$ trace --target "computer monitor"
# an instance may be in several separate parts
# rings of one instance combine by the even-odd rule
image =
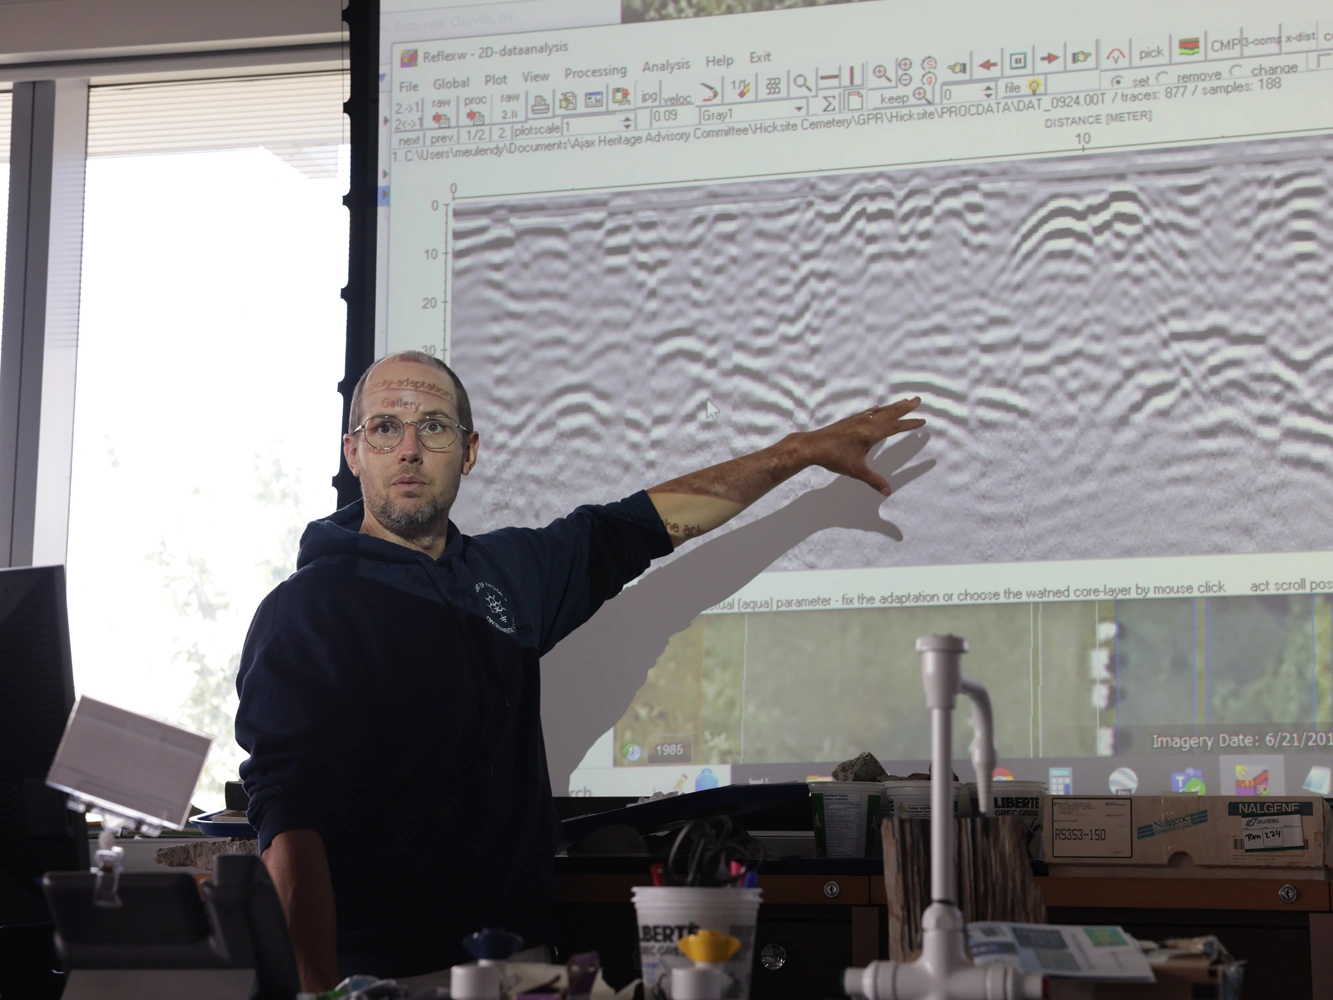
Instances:
[[[50,917],[40,884],[47,871],[89,870],[88,840],[84,815],[67,810],[64,795],[44,783],[74,703],[74,694],[63,566],[0,569],[0,990],[31,979],[33,963],[51,967],[33,948],[40,943],[49,949]]]

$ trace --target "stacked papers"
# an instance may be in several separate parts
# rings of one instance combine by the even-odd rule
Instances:
[[[1155,978],[1148,961],[1135,938],[1115,926],[1066,926],[988,922],[976,922],[967,926],[969,948],[975,965],[1004,964],[1028,973],[1040,973],[1050,977],[1118,982],[1154,982]]]

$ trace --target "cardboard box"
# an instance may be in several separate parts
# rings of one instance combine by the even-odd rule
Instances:
[[[1164,941],[1165,946],[1146,952],[1155,980],[1152,984],[1105,983],[1051,979],[1047,981],[1049,1000],[1240,1000],[1244,983],[1244,969],[1215,937]]]
[[[1177,956],[1152,967],[1157,981],[1151,984],[1118,984],[1079,982],[1067,980],[1048,980],[1048,1000],[1204,1000],[1231,1000],[1240,996],[1239,982],[1230,985],[1224,970],[1204,956]]]
[[[1043,796],[1043,853],[1051,875],[1133,875],[1137,877],[1254,877],[1327,878],[1333,859],[1330,849],[1333,815],[1322,798],[1310,796],[1262,797],[1182,796]]]

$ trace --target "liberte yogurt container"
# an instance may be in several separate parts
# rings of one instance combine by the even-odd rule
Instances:
[[[1029,836],[1029,853],[1034,857],[1039,857],[1041,850],[1041,815],[1042,797],[1047,790],[1044,782],[1016,780],[992,780],[991,785],[991,814],[997,816],[1017,816],[1021,818]],[[967,792],[974,813],[979,812],[978,792],[975,783],[968,783]]]
[[[724,997],[728,1000],[746,1000],[749,994],[758,913],[762,897],[762,890],[725,887],[635,887],[631,890],[639,925],[639,948],[642,978],[647,997],[669,999],[672,968],[691,964],[679,949],[680,939],[706,929],[736,937],[741,943],[740,950],[721,967],[730,977]]]
[[[884,818],[929,819],[931,815],[931,782],[927,780],[899,780],[884,782],[884,797],[883,814]],[[962,787],[961,783],[954,781],[952,785],[953,812],[955,816],[959,815],[959,803]]]
[[[809,783],[817,857],[866,857],[881,855],[880,826],[884,785],[879,782],[819,781]]]

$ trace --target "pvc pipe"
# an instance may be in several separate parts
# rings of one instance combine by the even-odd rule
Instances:
[[[961,674],[959,690],[971,700],[974,735],[972,746],[972,760],[975,772],[980,811],[984,815],[990,815],[993,807],[991,786],[996,760],[992,706],[987,689],[979,681]]]
[[[915,998],[945,998],[952,1000],[1040,1000],[1043,996],[1043,977],[1038,974],[1026,974],[1002,965],[970,966],[955,969],[939,976],[923,963],[876,962],[864,968],[851,968],[844,971],[843,992],[873,1000],[909,1000]]]
[[[931,902],[922,915],[922,954],[911,963],[878,962],[844,971],[843,992],[873,1000],[1040,1000],[1044,992],[1044,976],[1024,973],[1000,964],[973,965],[966,952],[964,917],[956,904],[955,837],[952,771],[952,714],[959,693],[966,693],[972,704],[974,731],[972,754],[983,814],[991,812],[991,782],[995,761],[994,728],[990,698],[983,684],[961,674],[961,655],[967,651],[967,642],[959,637],[931,635],[918,639],[916,647],[922,658],[922,677],[931,718],[932,749],[931,778]]]
[[[954,862],[955,821],[951,755],[952,741],[952,712],[946,708],[931,708],[932,743],[931,804],[931,901],[956,905],[956,874]]]

